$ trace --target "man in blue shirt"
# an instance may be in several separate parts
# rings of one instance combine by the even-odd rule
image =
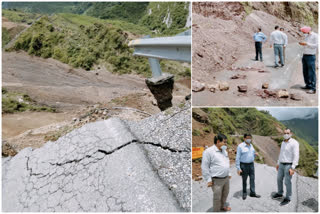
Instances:
[[[253,36],[254,42],[255,40],[255,45],[256,55],[255,60],[258,61],[258,55],[260,55],[260,59],[261,63],[263,61],[262,54],[262,43],[266,41],[267,38],[264,33],[261,32],[261,28],[258,28],[258,30]]]
[[[248,196],[253,197],[260,198],[261,196],[256,194],[255,189],[255,181],[254,164],[254,160],[256,155],[255,150],[251,143],[252,142],[252,138],[251,134],[244,134],[244,142],[238,145],[237,149],[236,160],[236,165],[237,171],[239,176],[242,176],[243,192],[243,200],[245,200],[247,196],[247,181],[248,175],[250,178],[250,195]]]

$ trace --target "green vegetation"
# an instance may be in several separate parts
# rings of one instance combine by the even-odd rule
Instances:
[[[194,136],[201,136],[201,132],[199,130],[195,129],[193,129],[192,134]]]
[[[53,2],[55,3],[47,2],[7,2],[3,4],[3,8],[14,10],[19,10],[20,12],[24,12],[46,14],[69,13],[85,15],[102,19],[122,21],[138,24],[147,28],[150,30],[154,31],[154,34],[173,35],[184,31],[189,8],[188,2],[113,2]],[[166,18],[170,24],[169,28],[164,21]]]
[[[46,106],[42,106],[36,105],[36,104],[28,95],[16,92],[9,92],[4,88],[2,88],[2,113],[11,113],[27,111],[41,111],[52,112],[56,112],[56,109]]]
[[[305,119],[297,119],[297,118],[289,120],[284,121],[280,121],[285,125],[292,130],[294,134],[300,138],[304,139],[306,141],[316,150],[318,150],[318,114],[315,114],[313,118]]]
[[[70,14],[62,14],[51,17],[43,17],[19,37],[12,48],[15,50],[23,50],[32,55],[40,56],[44,58],[52,57],[74,67],[80,67],[86,70],[90,70],[94,64],[105,63],[108,70],[122,74],[136,71],[143,74],[150,73],[150,69],[147,63],[147,59],[139,57],[132,57],[133,49],[128,47],[128,34],[120,28],[107,23],[102,23],[102,21],[94,18]]]
[[[86,15],[95,17],[103,19],[111,19],[122,20],[130,22],[137,24],[141,18],[146,12],[146,8],[147,8],[149,3],[147,2],[96,2],[92,4],[92,5],[85,13]]]
[[[271,116],[254,108],[209,108],[204,110],[206,111],[210,120],[209,125],[211,126],[215,133],[221,133],[226,134],[233,135],[237,133],[249,133],[264,136],[268,136],[277,135],[278,133],[277,127],[282,129],[285,127],[281,123]]]
[[[189,7],[188,2],[150,2],[148,8],[147,7],[148,12],[145,16],[141,18],[140,23],[145,26],[147,26],[152,30],[158,33],[169,35],[173,35],[181,32],[185,30],[185,26]],[[166,24],[164,20],[168,20],[168,25]],[[150,15],[149,13],[150,10]]]
[[[11,10],[7,10],[3,9],[2,12],[2,16],[8,19],[9,21],[17,23],[31,24],[32,22],[41,16],[40,14],[32,13],[28,13],[19,11]]]
[[[131,34],[141,34],[149,30],[145,28],[134,24],[116,20],[103,20],[87,16],[72,14],[58,14],[50,17],[45,16],[40,19],[17,39],[11,50],[23,50],[32,55],[39,56],[45,58],[53,58],[77,68],[80,67],[86,70],[92,69],[95,64],[103,64],[109,71],[121,74],[133,72],[147,77],[151,76],[151,71],[147,58],[133,56],[133,49],[128,47],[129,38]],[[161,65],[163,72],[167,72],[180,76],[190,76],[190,68],[178,62],[162,60]],[[127,31],[132,30],[132,32]]]
[[[10,42],[13,38],[23,30],[25,29],[25,27],[20,25],[19,26],[9,29],[9,30],[3,27],[2,28],[2,45],[4,46]]]

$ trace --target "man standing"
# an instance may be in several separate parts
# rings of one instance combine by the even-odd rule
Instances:
[[[231,178],[229,170],[230,168],[230,163],[228,155],[226,149],[226,140],[227,140],[226,136],[222,134],[218,134],[214,139],[214,145],[203,152],[202,163],[201,165],[203,178],[208,182],[208,187],[212,187],[213,193],[214,193],[213,200],[213,208],[214,212],[226,211],[230,211],[232,207],[225,206],[226,201],[229,193],[229,179]]]
[[[254,164],[254,160],[256,155],[255,150],[251,143],[252,143],[252,138],[251,134],[244,134],[244,142],[238,145],[237,149],[236,160],[236,165],[237,171],[239,176],[242,176],[242,180],[243,194],[242,198],[245,200],[247,196],[247,181],[248,175],[250,178],[250,195],[248,196],[253,197],[260,198],[261,196],[256,194],[255,189],[255,179]]]
[[[261,63],[263,61],[262,52],[262,43],[266,41],[267,38],[264,33],[263,34],[261,28],[258,28],[258,30],[253,36],[254,42],[255,40],[255,45],[256,55],[255,60],[258,61],[258,55],[260,55],[260,59]]]
[[[300,45],[304,47],[302,60],[303,70],[303,74],[305,83],[306,85],[301,89],[308,89],[310,90],[306,92],[310,94],[315,94],[316,92],[316,66],[315,64],[316,60],[316,56],[318,45],[318,35],[315,33],[311,31],[311,27],[304,27],[299,30],[304,33],[305,37],[305,42],[299,42]]]
[[[274,47],[275,63],[275,68],[279,67],[277,58],[279,57],[281,65],[282,66],[284,66],[283,55],[283,45],[285,42],[285,37],[283,33],[279,30],[279,26],[275,26],[275,31],[272,32],[270,36],[270,48]]]
[[[283,179],[285,179],[286,191],[286,196],[280,204],[282,206],[287,204],[290,203],[292,194],[292,185],[291,180],[293,175],[295,171],[294,171],[299,161],[299,144],[295,139],[291,138],[292,134],[290,130],[291,129],[288,129],[284,130],[284,140],[281,145],[281,148],[278,162],[277,167],[276,166],[278,172],[277,177],[278,192],[274,195],[271,197],[274,199],[278,198],[282,198],[283,194]]]
[[[288,37],[284,32],[284,28],[282,27],[281,26],[280,30],[284,35],[285,40],[283,44],[283,61],[285,64],[285,55],[286,57],[285,51],[286,47],[288,44]],[[279,63],[281,63],[280,60]]]

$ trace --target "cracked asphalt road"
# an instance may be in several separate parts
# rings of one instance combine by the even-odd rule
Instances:
[[[275,200],[271,199],[271,194],[277,191],[276,169],[267,165],[255,163],[255,172],[256,192],[261,195],[261,198],[253,198],[249,197],[245,200],[242,199],[242,181],[241,177],[237,175],[235,166],[231,166],[231,171],[230,190],[227,201],[231,207],[233,212],[318,212],[318,180],[313,178],[305,177],[295,174],[292,180],[293,193],[291,202],[285,206],[279,206],[281,200]],[[192,212],[212,212],[213,194],[212,189],[207,187],[205,181],[201,180],[202,181],[192,181]],[[284,185],[284,190],[286,189]]]
[[[13,211],[18,212],[22,211],[87,212],[130,211],[141,212],[168,212],[191,211],[191,158],[190,154],[191,138],[190,103],[187,103],[183,108],[173,108],[139,122],[124,121],[115,118],[88,124],[60,138],[55,142],[47,142],[43,147],[36,149],[26,148],[12,158],[2,160],[2,197],[3,211]]]

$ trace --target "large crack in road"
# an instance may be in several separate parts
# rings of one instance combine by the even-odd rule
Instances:
[[[191,206],[191,199],[190,132],[190,104],[186,104],[187,108],[177,108],[151,117],[140,122],[124,121],[114,118],[104,121],[100,121],[86,125],[60,138],[55,142],[47,142],[43,147],[36,149],[26,148],[11,159],[3,161],[5,172],[3,176],[3,211],[47,211],[82,212],[87,211],[96,212],[119,211],[170,212],[189,211]]]

